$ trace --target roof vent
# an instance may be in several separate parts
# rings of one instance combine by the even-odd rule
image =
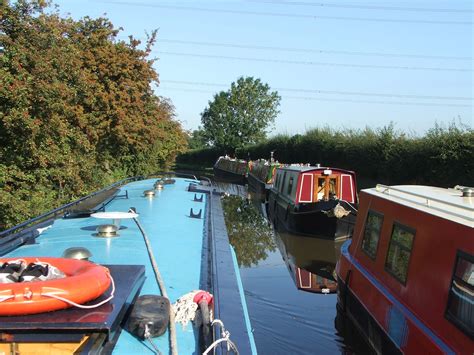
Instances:
[[[155,195],[155,190],[145,190],[144,192],[144,196],[149,198],[153,198]]]
[[[164,187],[164,185],[162,181],[158,181],[154,184],[154,188],[157,190],[162,190]]]
[[[321,166],[320,162],[319,164],[318,162],[315,167],[318,168],[322,167]]]
[[[92,255],[92,254],[87,248],[81,247],[72,247],[67,249],[63,251],[62,257],[67,258],[82,260],[88,260]]]
[[[468,187],[464,187],[462,190],[462,197],[474,197],[474,188]]]
[[[102,237],[113,237],[118,236],[117,230],[118,232],[118,228],[116,225],[112,224],[105,224],[103,225],[99,225],[96,230],[97,232],[97,236]]]

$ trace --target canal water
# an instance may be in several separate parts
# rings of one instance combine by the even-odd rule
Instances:
[[[339,331],[336,327],[336,284],[334,280],[334,271],[342,242],[292,235],[275,231],[272,225],[266,220],[264,206],[247,194],[245,188],[241,186],[220,184],[219,188],[228,194],[222,198],[230,241],[236,252],[253,332],[257,348],[259,354],[366,354],[371,352],[362,342],[354,342],[351,327],[346,320],[338,316]]]

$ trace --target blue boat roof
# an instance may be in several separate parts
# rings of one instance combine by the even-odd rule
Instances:
[[[188,192],[189,180],[176,178],[174,184],[166,184],[163,190],[157,190],[154,198],[144,198],[144,191],[153,189],[156,178],[133,182],[121,187],[118,196],[127,192],[128,198],[118,197],[114,199],[106,206],[106,211],[116,211],[127,212],[132,206],[139,215],[138,219],[150,240],[153,252],[165,284],[170,302],[174,303],[178,298],[190,292],[201,288],[201,264],[203,249],[204,218],[190,218],[191,208],[196,213],[201,209],[203,214],[210,195],[204,194],[203,202],[194,201],[194,193]],[[92,254],[90,260],[96,263],[110,265],[117,264],[144,265],[146,278],[140,294],[160,294],[144,240],[140,231],[133,219],[122,219],[120,223],[119,236],[107,238],[97,237],[96,229],[99,225],[113,222],[107,220],[87,217],[85,218],[63,218],[55,220],[51,227],[43,231],[36,239],[35,244],[23,245],[3,256],[6,257],[61,257],[65,250],[72,247],[86,247]],[[126,331],[122,331],[113,351],[118,354],[149,353],[153,352],[149,342],[139,340]],[[190,354],[199,352],[192,324],[188,324],[185,329],[177,323],[176,329],[179,354]],[[168,329],[166,335],[152,339],[163,353],[169,353]]]

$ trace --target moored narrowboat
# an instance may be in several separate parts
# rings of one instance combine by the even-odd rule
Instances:
[[[226,182],[244,185],[247,180],[247,176],[250,166],[248,162],[244,160],[233,158],[226,156],[220,156],[214,165],[213,169],[215,178]]]
[[[262,203],[268,201],[268,194],[271,187],[273,186],[274,178],[276,174],[276,170],[281,164],[277,162],[270,160],[260,159],[251,162],[251,168],[248,173],[248,185],[249,189],[256,193]]]
[[[435,354],[474,353],[474,188],[460,188],[450,189],[425,186],[379,186],[361,191],[359,209],[353,238],[342,245],[341,256],[336,268],[338,284],[338,312],[347,316],[377,353],[390,354]]]
[[[355,173],[344,169],[302,165],[292,165],[277,168],[275,182],[270,190],[268,208],[269,217],[273,222],[277,229],[282,229],[295,234],[332,239],[343,239],[351,236],[356,212],[356,207],[358,199]]]

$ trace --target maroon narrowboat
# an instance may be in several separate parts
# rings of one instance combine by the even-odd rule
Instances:
[[[270,190],[268,206],[268,214],[276,229],[282,229],[294,234],[333,239],[347,238],[351,236],[356,213],[357,195],[356,180],[354,172],[341,169],[316,166],[291,165],[277,168],[275,182]]]
[[[338,286],[338,313],[347,316],[377,353],[390,354],[452,354],[457,353],[474,354],[474,189],[462,187],[450,189],[422,186],[378,186],[361,192],[359,209],[353,237],[343,244],[340,259],[336,267]]]

